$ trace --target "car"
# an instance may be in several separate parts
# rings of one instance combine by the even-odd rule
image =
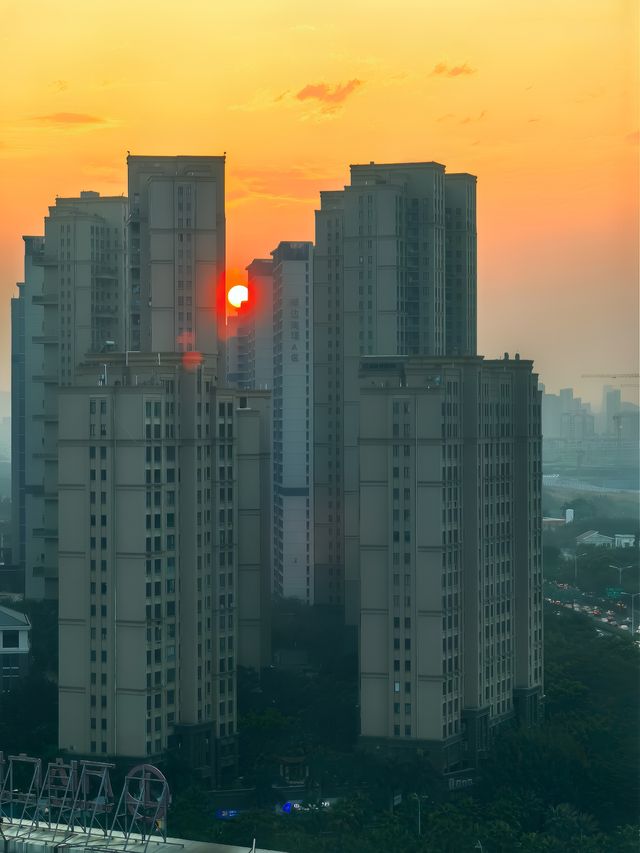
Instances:
[[[629,631],[630,629],[628,625],[624,624],[618,626],[622,630]]]

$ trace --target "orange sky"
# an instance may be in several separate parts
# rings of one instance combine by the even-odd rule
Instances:
[[[478,175],[480,351],[492,356],[507,350],[532,358],[550,389],[571,384],[596,399],[601,382],[580,380],[580,374],[638,370],[638,2],[627,0],[334,0],[311,4],[300,0],[126,0],[97,5],[83,0],[4,0],[0,44],[2,130],[0,136],[0,388],[9,388],[9,298],[22,274],[22,234],[41,234],[43,217],[56,195],[73,195],[86,188],[114,195],[126,190],[126,150],[139,154],[227,154],[228,266],[239,271],[254,257],[266,255],[281,240],[311,239],[319,189],[339,188],[348,181],[349,162],[432,160]]]

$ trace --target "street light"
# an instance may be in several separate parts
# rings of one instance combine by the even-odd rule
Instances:
[[[622,571],[633,568],[633,565],[622,566],[612,565],[614,564],[609,564],[609,568],[613,568],[617,570],[619,573],[619,586],[621,586]]]
[[[418,805],[418,836],[421,837],[421,803],[422,799],[428,799],[428,795],[419,795],[416,793],[411,794],[411,798],[416,800]]]
[[[581,555],[574,551],[574,585],[577,585],[577,569],[578,559],[588,555],[588,552],[583,552]]]
[[[632,593],[622,592],[621,595],[626,595],[631,597],[631,628],[632,636],[635,640],[635,632],[634,609],[634,601],[635,597],[640,595],[640,592],[636,593]]]

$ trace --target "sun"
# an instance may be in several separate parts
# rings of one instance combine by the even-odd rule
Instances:
[[[235,308],[240,308],[243,302],[248,301],[248,288],[244,285],[237,284],[230,288],[227,295],[229,303]]]

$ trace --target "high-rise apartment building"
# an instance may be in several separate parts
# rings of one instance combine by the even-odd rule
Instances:
[[[90,358],[76,376],[76,384],[61,390],[59,470],[60,650],[60,748],[98,756],[157,756],[170,747],[180,748],[191,766],[220,783],[234,774],[236,755],[236,672],[238,661],[259,666],[263,654],[260,603],[265,574],[260,549],[265,537],[255,505],[266,492],[260,481],[268,474],[268,431],[260,423],[268,420],[268,397],[243,395],[217,387],[215,358],[192,364],[180,354],[122,354]],[[244,620],[248,629],[240,640],[240,623]]]
[[[50,597],[56,590],[46,590],[47,581],[34,575],[33,568],[40,563],[42,555],[42,540],[37,534],[43,525],[44,509],[43,481],[44,477],[44,427],[43,410],[44,396],[43,343],[43,307],[42,302],[44,237],[24,237],[24,281],[18,284],[18,297],[12,300],[12,369],[11,384],[12,406],[12,560],[19,568],[21,577],[27,584],[28,593],[35,598]]]
[[[221,358],[220,370],[224,370],[225,308],[225,252],[224,157],[201,156],[154,157],[130,155],[127,159],[130,208],[129,233],[129,267],[131,303],[131,325],[130,348],[146,352],[176,352],[197,351]]]
[[[88,354],[74,367],[72,383],[59,388],[58,473],[59,506],[58,519],[60,590],[60,748],[97,756],[149,757],[173,748],[217,785],[233,778],[236,765],[236,666],[262,667],[269,661],[270,513],[271,402],[269,393],[227,389],[220,373],[224,361],[224,157],[128,157],[131,214],[128,219],[129,334],[98,354]]]
[[[248,329],[248,387],[262,390],[273,389],[273,339],[274,335],[273,322],[273,259],[255,259],[247,266],[248,308],[251,318]]]
[[[313,391],[312,383],[313,321],[311,286],[313,247],[309,242],[281,242],[272,254],[273,258],[273,556],[274,590],[278,595],[297,598],[309,604],[314,604],[313,545]]]
[[[16,504],[17,512],[23,512],[21,550],[25,563],[25,593],[29,599],[57,598],[57,448],[58,388],[71,384],[76,368],[88,352],[103,352],[126,346],[125,234],[127,201],[124,197],[101,197],[98,193],[86,191],[76,198],[57,198],[45,220],[45,237],[25,238],[25,280],[19,299],[24,302],[25,365],[24,446],[17,445],[15,454],[24,453],[25,478],[22,501]]]
[[[463,174],[445,174],[445,167],[436,163],[375,164],[351,166],[351,184],[342,191],[321,193],[321,209],[316,212],[316,243],[314,262],[315,566],[316,602],[344,606],[348,623],[357,624],[359,610],[358,479],[358,368],[362,355],[475,355],[476,346],[476,251],[475,176]]]
[[[248,297],[227,320],[226,331],[227,381],[235,387],[265,390],[271,389],[273,385],[273,263],[271,259],[254,259],[247,267],[247,287]]]
[[[383,748],[423,749],[445,771],[473,764],[488,747],[495,727],[517,714],[529,724],[540,718],[543,685],[540,394],[531,361],[516,360],[486,361],[480,358],[366,357],[360,364],[360,562],[362,574],[360,626],[361,734],[365,743]]]

